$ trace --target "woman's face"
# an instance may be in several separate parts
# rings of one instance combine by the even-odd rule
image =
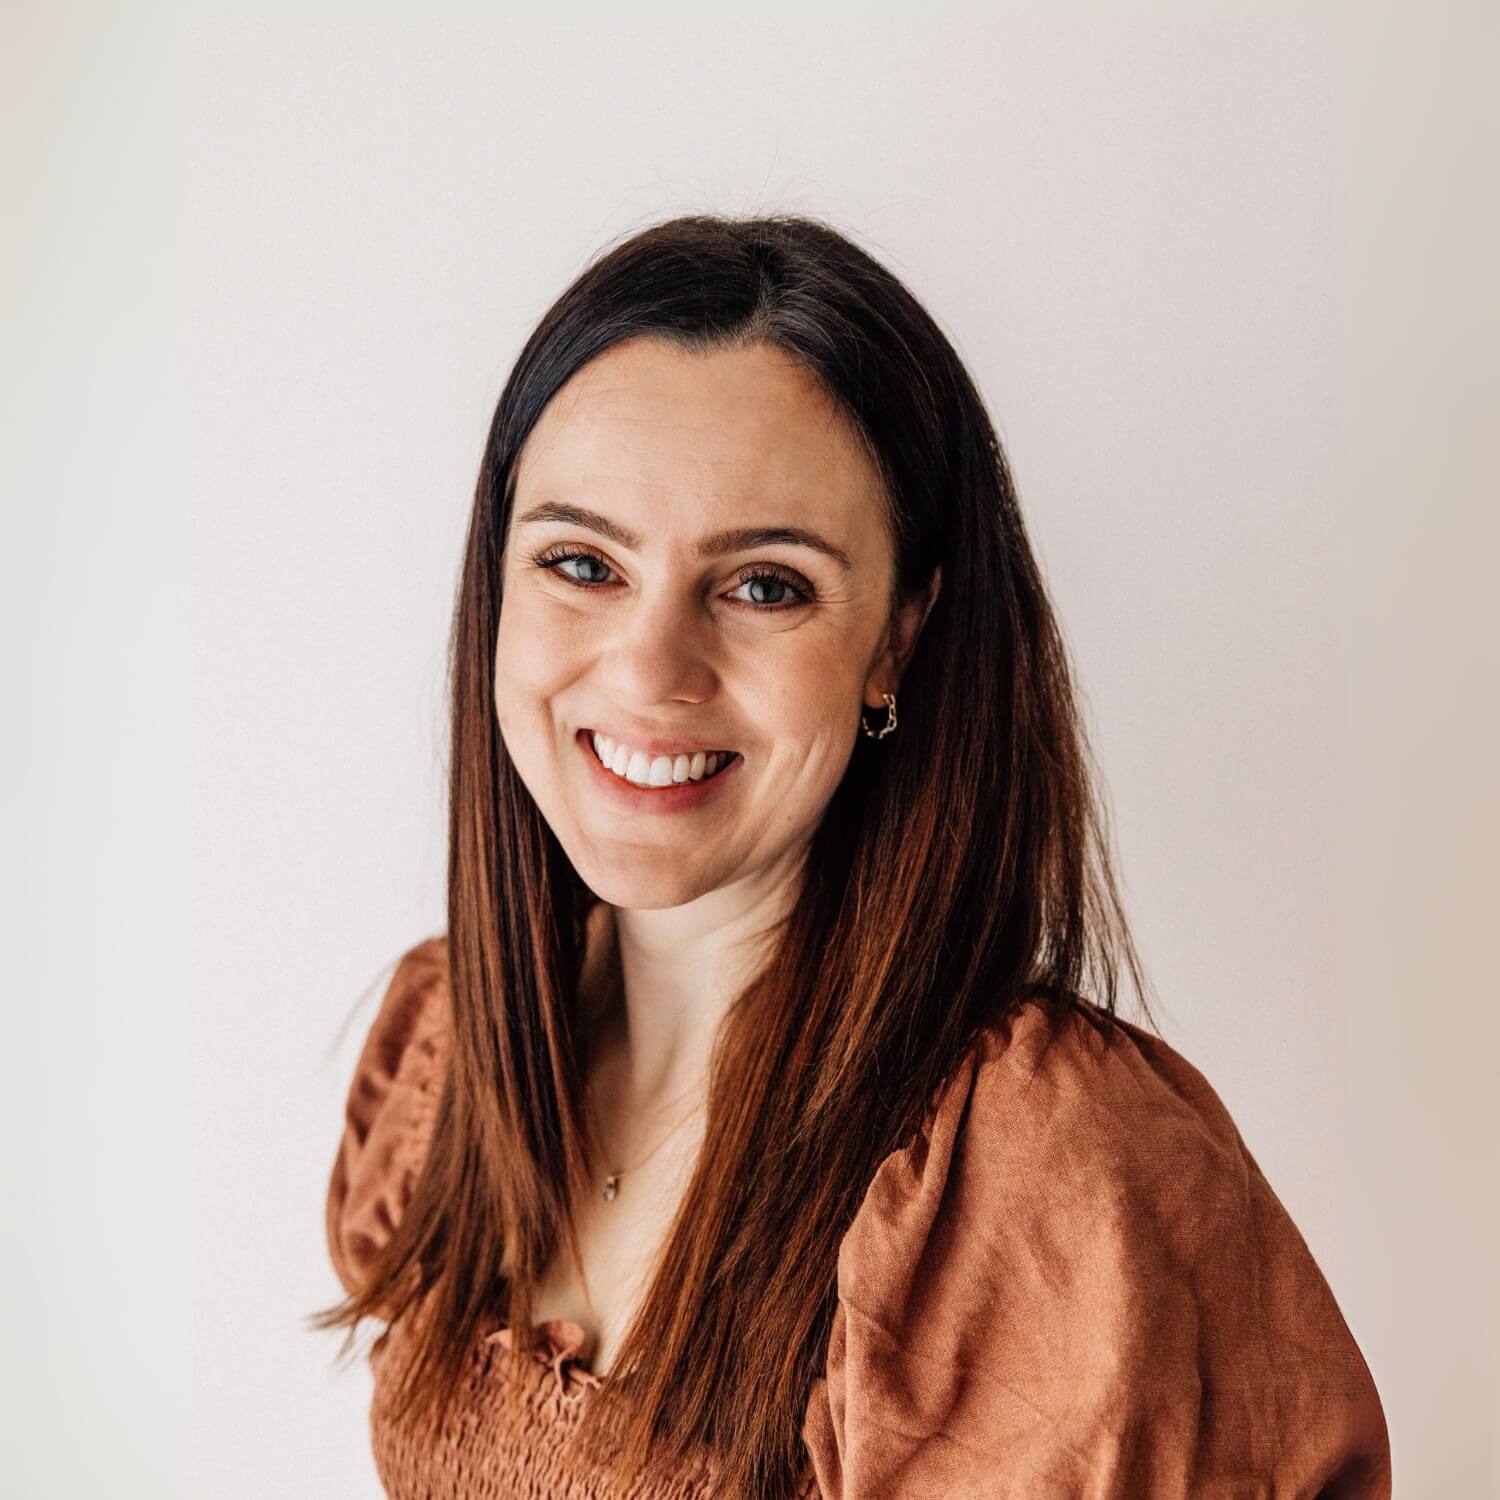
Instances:
[[[793,359],[766,346],[701,355],[640,338],[608,350],[576,373],[549,404],[522,449],[505,552],[495,691],[499,728],[517,771],[585,884],[608,903],[629,908],[675,907],[748,877],[762,880],[797,864],[853,752],[862,702],[884,711],[880,690],[894,691],[922,609],[916,604],[891,617],[888,605],[894,566],[877,473],[835,404]],[[696,750],[736,752],[717,776],[682,781],[710,763]],[[624,776],[600,763],[593,733],[610,736],[602,749]]]

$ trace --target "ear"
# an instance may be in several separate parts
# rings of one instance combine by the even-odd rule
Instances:
[[[873,666],[865,686],[864,703],[871,708],[884,708],[883,692],[895,693],[922,628],[941,589],[941,566],[935,565],[929,583],[899,606],[888,628],[886,644]]]

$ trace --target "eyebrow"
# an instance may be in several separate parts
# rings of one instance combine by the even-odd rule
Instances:
[[[846,571],[853,571],[853,562],[847,553],[815,532],[796,526],[754,526],[721,530],[702,537],[696,544],[697,556],[707,558],[773,544],[788,544],[804,546],[832,558]],[[517,525],[539,522],[557,522],[576,525],[596,532],[630,550],[640,550],[640,538],[608,517],[574,504],[552,501],[533,506],[517,518]]]

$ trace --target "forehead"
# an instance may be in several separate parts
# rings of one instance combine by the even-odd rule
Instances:
[[[627,509],[646,508],[654,519],[696,530],[706,508],[744,523],[819,522],[852,540],[882,522],[879,475],[842,408],[797,360],[766,345],[707,353],[688,352],[644,337],[613,347],[575,373],[548,404],[522,449],[516,488],[530,500],[567,498],[586,504],[585,494]]]

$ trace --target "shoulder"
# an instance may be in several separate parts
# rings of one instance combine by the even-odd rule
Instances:
[[[447,937],[437,934],[408,949],[398,959],[359,1054],[345,1096],[344,1116],[327,1190],[325,1219],[330,1258],[341,1283],[351,1294],[362,1286],[367,1270],[401,1218],[427,1154],[447,1066],[451,1031]]]
[[[1030,1000],[1004,1022],[985,1029],[936,1101],[916,1142],[884,1160],[840,1249],[838,1302],[826,1374],[805,1431],[830,1495],[936,1495],[960,1490],[1002,1460],[1009,1481],[984,1492],[1010,1496],[1071,1493],[1185,1495],[1205,1481],[1258,1475],[1287,1485],[1388,1464],[1383,1420],[1368,1370],[1306,1245],[1251,1156],[1222,1101],[1199,1070],[1159,1037],[1120,1019],[1106,1038],[1103,1013],[1085,1005],[1062,1011]]]
[[[1030,1000],[1011,1016],[981,1031],[955,1074],[939,1093],[915,1142],[882,1162],[845,1246],[851,1275],[858,1272],[867,1220],[898,1218],[909,1232],[903,1243],[931,1231],[948,1236],[959,1221],[974,1229],[997,1221],[1063,1225],[1082,1215],[1092,1238],[1125,1210],[1151,1205],[1159,1211],[1182,1190],[1184,1171],[1228,1208],[1248,1193],[1248,1155],[1228,1112],[1203,1075],[1162,1040],[1118,1018],[1108,1039],[1101,1013],[1088,1007],[1058,1010]]]
[[[1110,1029],[1102,1012],[1084,1003],[1061,1010],[1030,1001],[1006,1025],[987,1028],[979,1035],[970,1064],[940,1103],[954,1134],[953,1183],[980,1214],[995,1211],[1077,1236],[1082,1233],[1115,1256],[1147,1253],[1189,1264],[1210,1248],[1213,1238],[1250,1209],[1258,1184],[1254,1162],[1226,1106],[1201,1071],[1163,1039],[1119,1017]]]

